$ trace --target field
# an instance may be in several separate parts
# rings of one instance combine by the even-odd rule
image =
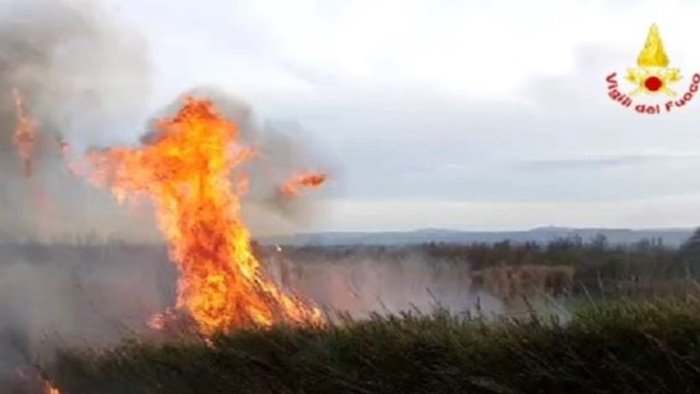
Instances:
[[[652,303],[616,303],[591,307],[578,313],[566,324],[551,320],[534,318],[486,322],[477,318],[459,318],[440,310],[430,315],[379,316],[367,321],[351,322],[323,329],[275,328],[271,330],[246,330],[216,337],[209,343],[191,339],[165,345],[131,342],[110,350],[61,353],[50,374],[61,388],[71,394],[112,393],[231,393],[621,393],[695,393],[700,389],[700,303],[693,301],[659,301]]]
[[[332,317],[330,326],[313,328],[281,327],[238,330],[210,338],[153,332],[145,324],[149,317],[173,304],[176,275],[163,247],[88,240],[77,244],[20,244],[0,246],[3,276],[1,310],[5,318],[0,338],[3,379],[15,379],[17,366],[38,365],[64,394],[97,393],[462,393],[583,393],[696,392],[700,387],[700,306],[695,236],[678,249],[655,242],[610,246],[603,240],[560,240],[547,244],[430,244],[395,246],[280,247],[256,244],[254,249],[277,283],[313,300]],[[30,288],[20,285],[29,281],[38,285]]]

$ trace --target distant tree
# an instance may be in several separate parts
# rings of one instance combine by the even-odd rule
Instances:
[[[604,234],[600,233],[599,233],[593,238],[594,239],[590,242],[594,249],[601,250],[605,250],[608,246],[608,242],[607,238]]]
[[[700,268],[700,228],[697,228],[689,239],[682,244],[677,254],[677,259],[681,264],[686,273],[687,274],[691,275]]]
[[[689,239],[684,242],[681,247],[681,251],[688,253],[692,253],[696,254],[700,252],[700,227],[694,231],[694,232]]]

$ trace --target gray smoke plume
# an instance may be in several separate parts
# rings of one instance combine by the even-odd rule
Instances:
[[[97,144],[111,131],[110,126],[144,108],[149,90],[149,66],[147,46],[143,39],[110,19],[96,2],[87,0],[13,0],[0,2],[0,180],[0,238],[15,237],[32,238],[66,226],[66,218],[72,217],[73,225],[79,226],[81,212],[88,200],[89,189],[80,185],[68,175],[60,155],[59,140],[64,140],[74,147]],[[18,89],[24,101],[25,113],[35,121],[38,137],[34,153],[31,179],[25,179],[22,164],[13,144],[16,120],[12,89]],[[44,212],[47,203],[55,206],[53,212]],[[96,199],[95,204],[105,200]]]
[[[5,383],[15,377],[17,367],[31,363],[41,356],[47,346],[41,340],[48,335],[53,346],[57,346],[52,333],[93,341],[105,340],[118,335],[110,331],[117,324],[98,321],[92,305],[102,302],[95,297],[97,290],[84,287],[92,282],[84,277],[101,254],[88,258],[54,249],[50,251],[37,246],[20,249],[8,243],[17,239],[34,240],[62,233],[82,233],[91,224],[97,226],[126,224],[123,216],[106,195],[96,194],[91,187],[68,173],[59,142],[64,141],[76,149],[100,143],[125,119],[146,108],[149,90],[150,75],[147,45],[142,38],[115,22],[94,0],[5,0],[0,2],[0,245],[0,360],[0,392],[8,392]],[[13,141],[17,120],[13,92],[16,88],[24,103],[24,111],[36,126],[37,138],[32,160],[32,174],[28,179]],[[102,293],[111,286],[115,298],[124,293],[125,282],[119,283],[118,275],[104,275],[110,282],[95,283]],[[142,294],[145,300],[158,299],[140,290],[149,290],[152,284],[134,285],[133,269],[128,271],[132,294]],[[124,303],[120,301],[96,306],[101,312],[109,312],[109,305],[123,307]]]

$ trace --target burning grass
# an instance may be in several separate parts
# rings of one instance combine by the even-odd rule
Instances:
[[[111,148],[89,152],[85,161],[73,166],[76,173],[85,176],[99,186],[109,187],[120,201],[144,197],[153,203],[159,227],[168,244],[171,257],[179,271],[178,295],[174,313],[167,312],[152,319],[153,327],[161,329],[174,317],[186,313],[195,321],[198,330],[207,335],[220,331],[248,325],[268,326],[280,322],[304,324],[324,324],[320,310],[280,288],[268,278],[251,248],[250,232],[241,218],[241,198],[247,191],[249,180],[239,166],[255,157],[255,150],[240,144],[238,125],[222,116],[211,101],[189,98],[175,117],[159,121],[155,136],[150,144],[135,148]],[[317,187],[323,180],[316,180],[312,184]]]
[[[18,90],[14,88],[13,94],[17,119],[17,124],[13,140],[23,164],[23,169],[25,177],[30,177],[32,173],[32,158],[34,151],[37,138],[36,133],[36,125],[33,119],[26,115],[24,108],[23,98]]]
[[[566,324],[534,318],[489,323],[477,318],[460,318],[439,310],[432,315],[381,317],[322,328],[279,326],[257,330],[246,329],[214,336],[209,343],[188,340],[162,345],[132,342],[108,351],[80,351],[61,353],[52,372],[58,385],[67,393],[217,393],[459,393],[691,393],[700,389],[700,301],[657,301],[652,303],[621,303],[593,306],[579,312]]]

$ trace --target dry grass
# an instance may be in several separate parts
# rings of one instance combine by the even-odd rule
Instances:
[[[61,354],[50,375],[67,394],[124,394],[157,393],[180,394],[296,393],[315,394],[346,393],[570,393],[700,393],[700,303],[693,301],[660,301],[641,304],[621,303],[594,306],[577,314],[566,324],[534,317],[493,323],[454,317],[441,310],[429,316],[412,315],[377,317],[369,321],[351,322],[323,329],[277,327],[270,330],[239,331],[213,338],[213,347],[194,340],[162,345],[133,342],[108,351],[74,351]]]
[[[480,286],[500,298],[507,301],[519,297],[529,297],[544,294],[553,294],[570,293],[573,288],[575,271],[574,267],[564,266],[525,265],[521,266],[499,266],[486,268],[472,272],[472,280],[475,285]]]

